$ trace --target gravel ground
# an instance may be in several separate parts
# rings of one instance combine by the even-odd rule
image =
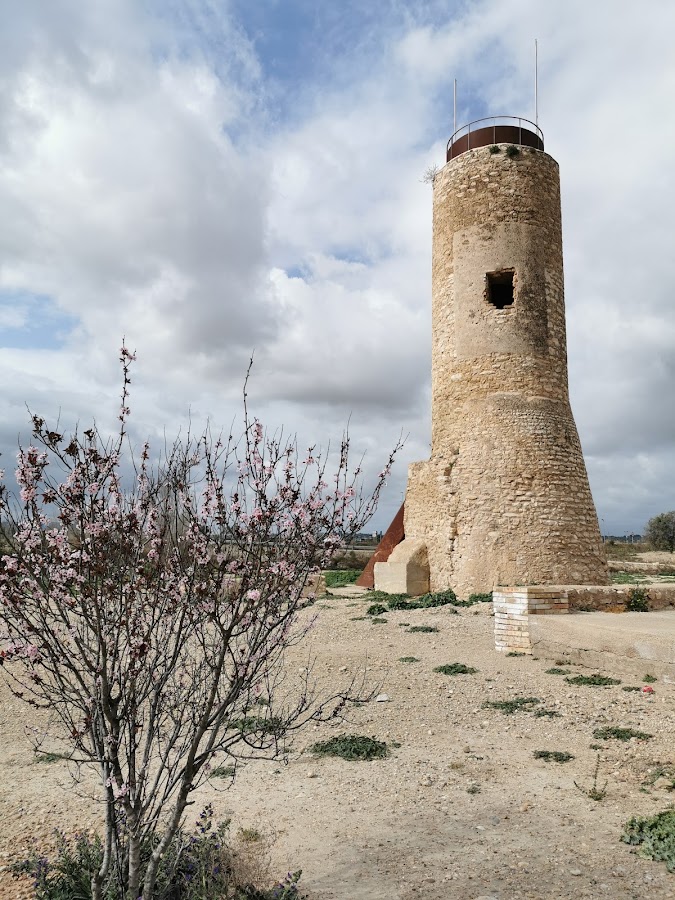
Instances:
[[[233,828],[253,828],[276,835],[272,851],[272,872],[303,868],[303,887],[312,900],[447,900],[607,898],[675,898],[675,877],[662,864],[642,859],[619,840],[623,823],[635,815],[651,815],[673,804],[675,795],[666,789],[675,779],[675,685],[656,683],[653,696],[621,689],[641,682],[628,675],[613,687],[573,686],[560,675],[545,674],[553,661],[498,655],[493,649],[491,609],[484,604],[453,614],[449,607],[388,613],[384,625],[363,618],[368,599],[333,596],[317,604],[318,619],[310,634],[315,674],[326,688],[363,672],[386,698],[350,710],[348,722],[300,731],[287,762],[253,762],[242,768],[230,790],[216,780],[200,791],[194,810],[211,799],[218,815],[231,815]],[[74,785],[67,761],[35,762],[25,726],[40,723],[32,711],[10,696],[3,684],[0,688],[0,899],[31,897],[28,886],[14,881],[5,867],[35,838],[48,843],[53,828],[87,828],[95,825],[94,779]],[[363,763],[313,756],[309,749],[315,741],[342,733],[360,733],[398,744],[387,759]],[[592,730],[605,725],[627,726],[654,734],[648,741],[596,741]],[[510,699],[519,696],[538,697],[541,703],[509,716],[483,705],[486,701]],[[446,676],[432,672],[435,666],[458,661],[479,669],[475,675]],[[599,753],[599,786],[607,782],[605,798],[594,802],[574,784],[589,788]],[[535,750],[564,750],[575,758],[563,764],[533,758]],[[300,675],[309,651],[306,645],[289,655],[289,672]],[[403,623],[435,625],[439,633],[410,633]],[[560,713],[556,718],[536,717],[533,710],[543,707]],[[418,657],[415,663],[399,662],[402,656]]]

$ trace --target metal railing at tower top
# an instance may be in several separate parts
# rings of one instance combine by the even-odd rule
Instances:
[[[518,146],[525,146],[544,151],[544,136],[542,130],[534,123],[524,118],[507,116],[496,116],[475,120],[461,127],[452,135],[447,144],[446,159],[448,161],[469,150],[485,146],[506,143]]]

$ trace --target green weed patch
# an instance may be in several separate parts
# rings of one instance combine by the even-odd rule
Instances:
[[[669,809],[651,817],[643,818],[632,818],[625,826],[621,840],[630,845],[640,846],[639,855],[657,861],[664,861],[668,871],[675,873],[675,810]]]
[[[316,743],[310,748],[313,753],[324,756],[336,756],[345,760],[356,761],[379,759],[387,757],[389,752],[386,742],[379,741],[374,738],[361,735],[345,735],[334,737],[328,740]]]
[[[620,680],[597,674],[588,676],[584,675],[579,675],[566,678],[566,681],[571,684],[577,685],[596,686],[609,686],[621,684]]]
[[[575,758],[573,754],[561,751],[536,750],[533,754],[535,759],[541,759],[545,761],[554,761],[560,763],[565,763]]]
[[[362,573],[361,570],[350,569],[344,570],[326,570],[324,573],[326,587],[339,587],[355,583]]]
[[[649,733],[642,732],[634,729],[615,726],[606,726],[606,727],[595,729],[593,733],[594,737],[604,740],[614,739],[626,742],[632,738],[637,738],[643,740],[651,739],[653,735]]]
[[[460,663],[451,663],[453,664],[440,665],[434,668],[433,671],[440,674],[453,676],[458,675],[471,674],[475,674],[478,670]]]

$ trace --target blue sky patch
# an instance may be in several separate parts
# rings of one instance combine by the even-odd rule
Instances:
[[[77,323],[76,318],[59,310],[53,299],[45,295],[39,295],[26,292],[0,290],[0,347],[14,349],[60,349]]]

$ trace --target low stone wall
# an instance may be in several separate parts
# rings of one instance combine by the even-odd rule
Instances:
[[[650,610],[664,609],[675,606],[675,583],[640,583],[639,585],[629,584],[606,586],[583,585],[569,586],[562,586],[568,597],[570,610],[579,610],[584,611],[595,610],[613,612],[622,612],[631,591],[636,587],[643,589],[648,593]]]

